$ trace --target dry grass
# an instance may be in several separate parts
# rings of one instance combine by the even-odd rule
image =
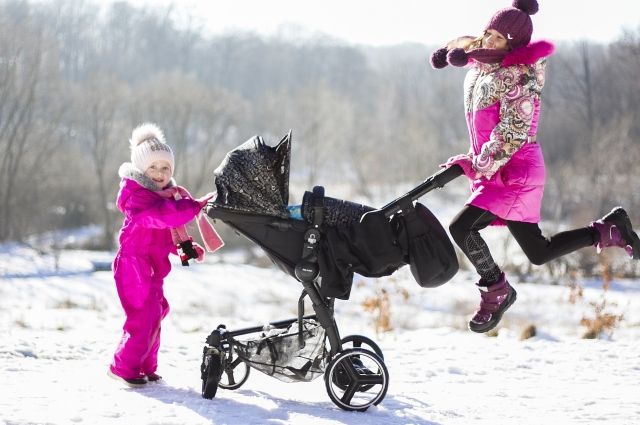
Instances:
[[[30,327],[28,323],[23,319],[17,319],[14,321],[14,325],[19,328],[22,329],[29,329]]]
[[[583,339],[594,339],[599,338],[603,333],[610,336],[620,321],[625,317],[621,314],[614,314],[605,311],[607,307],[607,302],[604,298],[599,304],[594,302],[590,303],[593,306],[595,315],[593,318],[589,318],[583,317],[580,322],[581,325],[586,327],[587,329],[583,335]],[[616,304],[610,304],[614,306]]]
[[[570,279],[568,284],[569,290],[569,298],[568,300],[570,304],[575,304],[583,298],[584,293],[584,289],[582,285],[578,281],[577,276],[577,272],[572,271],[569,273]]]
[[[537,329],[535,325],[533,324],[529,324],[523,328],[520,334],[520,340],[524,340],[529,339],[536,336],[537,334]]]
[[[594,316],[591,318],[583,317],[579,323],[587,328],[582,337],[585,339],[594,339],[599,338],[603,334],[611,336],[616,327],[624,318],[623,314],[617,314],[607,311],[608,306],[615,307],[616,303],[609,303],[606,299],[606,294],[614,277],[608,257],[603,253],[600,258],[602,268],[603,292],[601,302],[591,302],[590,304],[593,308]]]
[[[70,299],[65,299],[55,304],[54,308],[57,309],[79,309],[84,307]]]
[[[404,304],[410,299],[410,295],[409,291],[401,287],[396,278],[391,277],[383,281],[383,284],[376,289],[375,294],[365,299],[361,304],[365,311],[374,313],[373,326],[377,334],[394,330],[392,323],[392,311],[391,306],[392,302],[396,305],[400,305]],[[365,283],[361,281],[354,282],[359,287]],[[376,285],[381,282],[376,280]]]
[[[485,334],[487,337],[491,337],[494,338],[499,336],[499,327],[496,327],[486,332]]]
[[[374,322],[374,326],[376,333],[391,331],[393,329],[391,325],[391,312],[389,294],[385,289],[378,289],[375,295],[364,300],[362,304],[365,311],[374,312],[375,316]]]

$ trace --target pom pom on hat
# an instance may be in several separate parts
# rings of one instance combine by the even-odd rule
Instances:
[[[134,129],[129,142],[131,146],[131,161],[136,168],[144,173],[154,161],[165,160],[170,164],[172,173],[174,169],[174,156],[171,148],[167,144],[163,132],[156,124],[150,123],[144,123]]]
[[[447,59],[447,55],[448,51],[446,47],[438,49],[432,53],[430,60],[431,65],[435,69],[442,69],[448,65]]]
[[[465,50],[461,48],[454,48],[448,52],[447,56],[447,60],[451,65],[459,67],[466,66],[469,60],[469,56]]]
[[[136,147],[140,144],[148,140],[152,139],[156,139],[158,142],[167,144],[162,130],[154,123],[143,123],[135,128],[132,132],[131,138],[129,141],[132,148]]]
[[[513,7],[521,10],[529,15],[533,15],[537,13],[539,9],[539,5],[537,0],[513,0],[512,5]]]

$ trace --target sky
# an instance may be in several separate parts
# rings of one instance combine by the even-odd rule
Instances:
[[[461,35],[474,35],[480,33],[490,16],[498,10],[511,4],[508,0],[464,0],[448,1],[414,0],[327,0],[320,1],[299,0],[128,0],[132,4],[150,7],[160,7],[173,4],[176,14],[183,17],[189,15],[201,21],[207,32],[214,34],[231,30],[253,31],[266,36],[284,31],[292,32],[292,26],[325,33],[351,44],[388,45],[406,42],[416,42],[426,44],[440,44]],[[534,38],[546,38],[556,41],[588,40],[606,43],[620,36],[623,29],[639,30],[640,26],[640,3],[636,0],[611,0],[606,2],[590,0],[540,0],[540,11],[532,17],[534,25]],[[115,0],[90,0],[102,4],[109,4]]]

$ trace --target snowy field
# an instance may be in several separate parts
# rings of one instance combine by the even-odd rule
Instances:
[[[164,286],[173,311],[164,322],[159,372],[165,379],[163,384],[151,384],[141,389],[128,389],[105,375],[120,335],[123,317],[110,271],[93,272],[93,265],[108,262],[112,255],[64,250],[54,271],[54,259],[15,244],[0,247],[0,424],[336,424],[596,424],[639,424],[640,416],[640,281],[615,280],[605,294],[599,282],[583,282],[583,295],[570,304],[571,289],[565,285],[545,285],[514,281],[519,300],[505,316],[496,336],[479,335],[466,330],[466,321],[478,302],[473,275],[464,270],[441,288],[423,289],[414,283],[407,267],[388,278],[356,281],[349,301],[336,301],[336,317],[342,335],[361,334],[375,339],[382,347],[391,382],[385,400],[363,413],[342,411],[330,401],[321,378],[308,383],[285,383],[253,370],[248,381],[238,391],[220,390],[214,400],[201,399],[199,370],[204,339],[221,322],[231,329],[257,325],[294,316],[301,285],[275,268],[259,268],[242,264],[242,259],[227,253],[211,256],[206,263],[185,268],[176,263]],[[612,331],[598,339],[582,339],[586,329],[579,320],[595,316],[593,303],[601,303],[605,296],[608,313],[624,317]],[[384,288],[389,296],[392,331],[375,333],[375,313],[362,306]],[[538,329],[535,337],[521,340],[522,330],[532,323]]]

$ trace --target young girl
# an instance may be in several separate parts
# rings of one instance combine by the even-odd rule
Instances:
[[[210,198],[211,194],[199,199],[193,199],[185,189],[175,185],[173,178],[174,158],[171,148],[166,144],[163,133],[156,125],[147,123],[134,129],[130,140],[131,148],[131,163],[123,163],[119,170],[121,182],[116,204],[124,216],[124,222],[119,234],[119,249],[113,263],[113,268],[118,294],[126,315],[122,337],[109,369],[109,375],[132,386],[139,386],[162,378],[156,374],[161,320],[169,313],[169,306],[163,294],[163,280],[169,272],[171,267],[168,257],[170,253],[177,253],[176,244],[181,241],[176,236],[186,234],[183,226],[195,218]],[[222,246],[222,241],[209,238],[204,240],[210,251]],[[204,249],[196,243],[192,243],[200,262],[204,259]]]
[[[584,247],[595,245],[598,252],[607,247],[624,247],[632,258],[640,258],[640,242],[625,211],[619,207],[614,208],[609,214],[585,227],[560,233],[548,238],[544,237],[538,225],[545,178],[545,166],[541,149],[536,136],[546,60],[554,51],[554,45],[547,41],[530,42],[533,28],[530,16],[538,12],[537,0],[513,0],[513,6],[499,11],[491,18],[480,38],[462,37],[435,51],[430,58],[433,68],[442,68],[449,64],[460,66],[471,65],[464,82],[464,102],[471,147],[468,153],[451,157],[444,166],[459,165],[471,182],[472,195],[450,225],[451,236],[473,265],[481,278],[477,284],[481,295],[480,307],[469,322],[469,328],[475,332],[487,332],[498,324],[503,314],[516,300],[516,292],[494,260],[479,231],[490,225],[506,225],[532,264],[539,265]]]

